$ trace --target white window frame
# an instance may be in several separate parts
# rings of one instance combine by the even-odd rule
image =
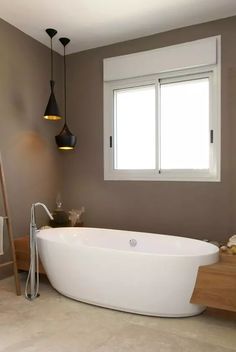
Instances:
[[[119,180],[136,181],[140,180],[161,181],[195,181],[220,182],[220,157],[221,151],[220,147],[221,131],[220,104],[220,64],[216,65],[211,65],[169,72],[165,72],[141,77],[104,82],[104,180]],[[160,154],[158,146],[160,135],[160,103],[160,83],[172,82],[185,80],[209,77],[210,87],[210,91],[209,104],[210,108],[209,115],[209,141],[210,139],[210,131],[213,130],[213,143],[210,143],[210,153],[209,157],[210,163],[209,170],[162,170],[158,169]],[[115,141],[114,126],[114,102],[113,95],[115,90],[141,86],[155,84],[156,88],[156,164],[157,168],[154,170],[122,170],[114,168],[114,145]],[[110,137],[112,137],[112,148],[110,145]]]

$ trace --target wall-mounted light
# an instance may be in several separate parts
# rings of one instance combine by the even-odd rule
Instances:
[[[55,137],[58,148],[62,150],[70,150],[75,148],[77,137],[71,133],[67,125],[67,107],[66,103],[67,98],[66,93],[66,60],[65,49],[66,45],[70,42],[70,39],[66,38],[61,38],[59,39],[64,48],[64,102],[65,118],[65,122],[62,130],[59,135]]]
[[[62,117],[60,115],[54,92],[55,81],[53,79],[53,56],[52,39],[57,33],[57,31],[55,29],[49,28],[47,29],[46,30],[47,35],[48,34],[51,39],[51,75],[50,86],[51,92],[47,106],[44,114],[44,118],[50,120],[60,120]]]

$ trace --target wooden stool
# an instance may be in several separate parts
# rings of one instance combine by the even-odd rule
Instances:
[[[25,271],[29,271],[30,261],[29,239],[29,236],[24,236],[22,237],[16,238],[14,241],[16,257],[17,269],[20,270]],[[44,269],[40,260],[39,261],[39,273],[44,274],[46,274]]]
[[[223,252],[220,256],[220,261],[215,264],[204,266],[199,267],[197,278],[192,296],[190,302],[194,304],[198,304],[214,308],[226,310],[236,312],[236,255],[224,254]]]

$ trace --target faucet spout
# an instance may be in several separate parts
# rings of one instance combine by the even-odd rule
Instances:
[[[53,220],[53,216],[52,215],[46,206],[46,205],[40,202],[36,202],[38,203],[35,203],[31,206],[34,206],[35,209],[37,206],[42,206],[48,215],[51,220]]]

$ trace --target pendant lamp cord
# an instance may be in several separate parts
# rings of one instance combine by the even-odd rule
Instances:
[[[53,55],[52,40],[52,36],[51,38],[51,81],[53,81]]]
[[[65,117],[65,125],[67,121],[67,105],[66,100],[67,102],[66,89],[66,62],[65,49],[65,45],[64,48],[64,101],[65,107],[64,105]]]

